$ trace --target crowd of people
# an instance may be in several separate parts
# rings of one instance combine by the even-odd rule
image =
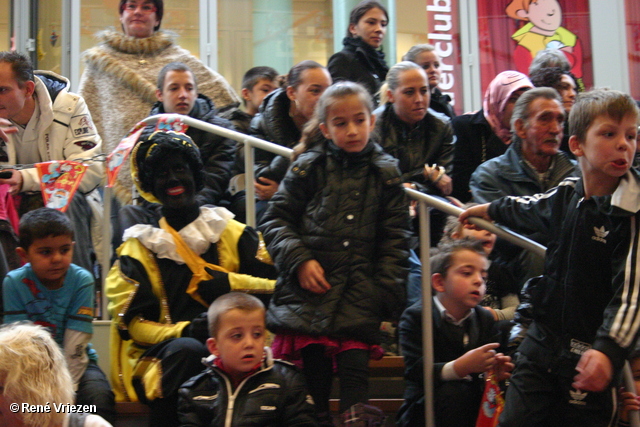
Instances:
[[[406,390],[395,423],[405,427],[425,425],[425,399],[433,399],[437,427],[474,427],[482,411],[486,381],[494,381],[505,403],[491,415],[500,426],[579,425],[627,425],[640,400],[632,390],[619,389],[624,361],[639,372],[636,339],[640,325],[638,243],[640,228],[640,177],[634,164],[640,115],[637,103],[627,94],[607,89],[581,90],[564,53],[545,49],[532,59],[529,75],[509,69],[498,74],[486,90],[481,110],[457,115],[450,98],[439,90],[441,58],[430,44],[414,45],[397,64],[389,66],[381,46],[390,20],[385,6],[374,0],[363,0],[352,10],[343,49],[330,57],[327,66],[307,59],[296,64],[284,76],[264,65],[246,71],[239,97],[225,80],[175,43],[176,34],[160,29],[164,11],[163,0],[119,0],[121,29],[99,33],[99,44],[86,52],[79,94],[70,93],[68,80],[51,72],[34,71],[26,55],[0,51],[0,162],[11,166],[0,171],[1,311],[5,325],[0,328],[0,422],[9,426],[105,426],[116,423],[115,402],[141,402],[150,406],[150,426],[211,426],[234,425],[287,426],[381,425],[384,414],[368,405],[369,361],[392,351],[382,344],[384,324],[397,325],[394,350],[404,357]],[[134,125],[147,116],[166,113],[183,115],[293,149],[292,159],[256,148],[253,183],[245,180],[244,144],[191,127],[171,130],[150,124],[137,133],[129,158],[117,176],[112,207],[114,261],[103,273],[96,266],[104,166],[96,155],[111,153]],[[82,159],[90,166],[65,213],[44,205],[35,162]],[[432,313],[423,313],[417,205],[405,195],[408,187],[465,209],[459,219],[430,210]],[[96,281],[103,274],[110,318],[110,375],[101,370],[91,343]],[[496,221],[548,247],[543,260],[469,223],[472,216]],[[422,317],[432,316],[434,357],[432,395],[425,396]],[[245,225],[247,187],[255,188],[257,228]],[[28,405],[87,408],[93,414],[39,413]],[[339,377],[339,421],[331,412],[329,403],[334,374]]]

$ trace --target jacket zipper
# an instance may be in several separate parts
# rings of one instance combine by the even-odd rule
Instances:
[[[261,369],[256,372],[250,376],[244,379],[238,386],[233,394],[228,393],[228,401],[226,414],[225,421],[225,427],[232,427],[233,415],[235,401],[238,395],[242,388],[248,380],[257,375],[268,370],[272,368],[270,366]],[[224,378],[227,389],[229,392],[232,388],[230,382],[226,374],[219,369],[215,368],[220,374]]]

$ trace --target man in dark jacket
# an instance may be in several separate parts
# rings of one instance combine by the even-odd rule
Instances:
[[[481,203],[491,202],[505,196],[532,196],[546,191],[556,186],[565,178],[577,175],[576,164],[564,152],[560,151],[565,115],[559,95],[553,88],[534,88],[524,93],[516,102],[511,120],[513,131],[513,141],[503,155],[494,158],[480,165],[472,175],[469,184],[474,202]],[[542,273],[542,259],[503,242],[499,242],[496,247],[497,259],[507,265],[521,287],[528,278]],[[545,236],[539,232],[526,236],[544,245],[548,244]]]
[[[151,115],[166,113],[182,114],[215,125],[235,130],[233,126],[229,121],[218,116],[213,103],[209,98],[197,92],[197,84],[194,75],[188,66],[184,63],[174,62],[165,66],[159,73],[156,94],[158,100],[152,108]],[[235,147],[235,141],[190,126],[186,132],[196,144],[200,150],[201,157],[205,167],[206,177],[205,188],[199,192],[197,198],[200,205],[209,204],[218,205],[228,187],[234,159]]]

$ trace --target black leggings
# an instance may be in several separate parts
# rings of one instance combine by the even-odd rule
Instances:
[[[368,372],[369,350],[352,349],[338,353],[336,357],[338,374],[340,385],[340,413],[344,412],[353,405],[360,402],[366,404],[368,399]],[[333,366],[333,359],[325,355],[325,346],[317,344],[311,344],[302,349],[301,353],[304,366],[303,370],[309,391],[314,400],[317,413],[329,413],[329,400],[332,386]]]

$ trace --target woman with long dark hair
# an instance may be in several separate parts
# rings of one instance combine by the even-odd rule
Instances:
[[[385,56],[381,46],[386,32],[389,19],[387,10],[379,2],[371,0],[364,0],[354,7],[350,14],[349,25],[346,36],[343,40],[343,50],[332,55],[327,66],[334,82],[345,80],[361,83],[377,101],[379,98],[377,93],[389,69],[385,61]]]

